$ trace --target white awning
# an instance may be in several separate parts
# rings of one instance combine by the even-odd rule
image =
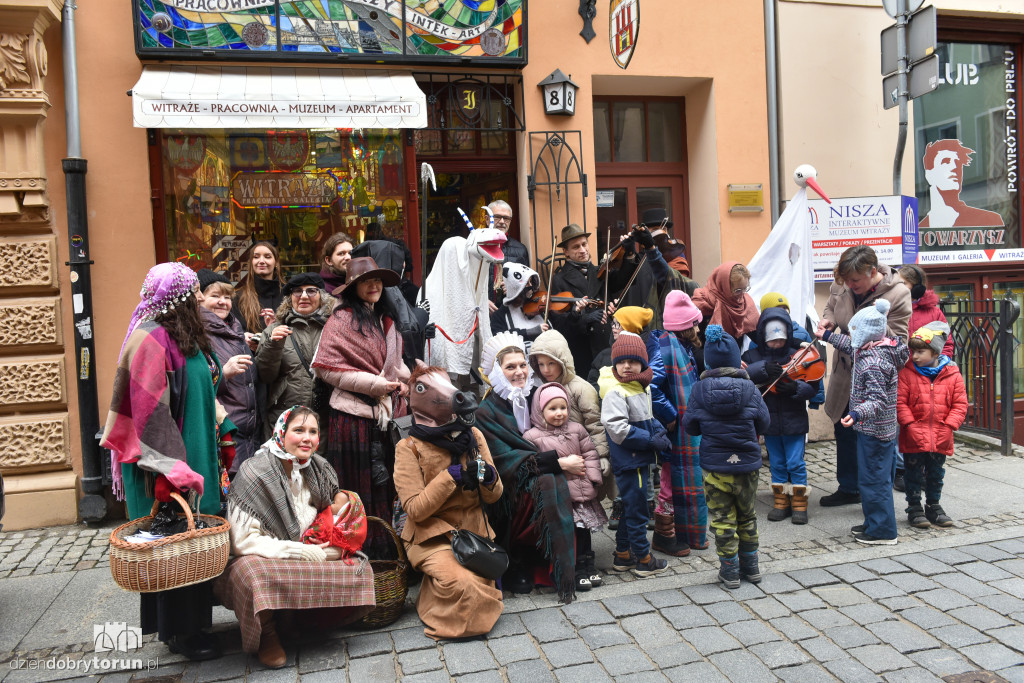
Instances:
[[[312,68],[147,65],[132,91],[135,127],[153,128],[425,128],[427,124],[426,98],[410,73],[333,68],[327,69]]]

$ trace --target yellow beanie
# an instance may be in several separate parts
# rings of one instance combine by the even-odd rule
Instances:
[[[619,323],[625,331],[636,334],[640,334],[643,330],[653,319],[653,311],[649,309],[636,306],[626,306],[616,310],[613,316]]]
[[[768,308],[777,307],[783,307],[788,310],[790,307],[787,297],[777,292],[768,292],[760,300],[759,308],[762,312]]]

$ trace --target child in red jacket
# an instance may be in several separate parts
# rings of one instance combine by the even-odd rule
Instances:
[[[943,482],[945,460],[954,450],[953,433],[965,420],[968,407],[965,385],[958,368],[942,351],[951,330],[945,322],[934,321],[916,330],[910,337],[911,362],[900,371],[898,381],[897,417],[900,426],[899,447],[904,456],[907,510],[909,521],[912,527],[925,528],[931,526],[948,527],[954,525],[939,503]],[[926,496],[926,505],[922,509],[921,500],[922,487]]]

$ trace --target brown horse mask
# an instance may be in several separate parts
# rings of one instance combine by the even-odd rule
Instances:
[[[477,401],[471,393],[459,391],[451,382],[447,373],[443,368],[427,365],[418,359],[417,364],[409,379],[409,404],[416,423],[425,427],[445,427],[451,425],[453,430],[461,431],[474,425]]]

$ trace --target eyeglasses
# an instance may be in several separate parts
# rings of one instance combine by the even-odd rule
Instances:
[[[309,298],[312,298],[318,295],[320,289],[313,287],[301,289],[296,289],[291,292],[292,297],[300,298],[304,295]]]
[[[506,222],[510,223],[512,219],[512,216],[500,215],[495,214],[493,217],[495,222]]]
[[[744,288],[733,289],[732,292],[733,295],[738,295],[749,292],[751,288],[752,287],[748,286]]]

